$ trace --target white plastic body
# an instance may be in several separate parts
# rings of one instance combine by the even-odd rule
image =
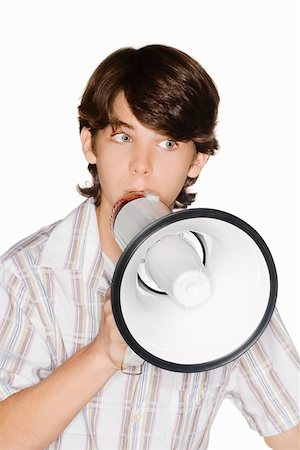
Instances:
[[[137,245],[127,263],[120,288],[120,307],[124,321],[134,340],[147,352],[160,359],[178,364],[199,364],[213,361],[235,352],[248,341],[249,337],[256,333],[267,310],[271,288],[269,268],[263,254],[255,241],[250,235],[234,224],[213,217],[190,217],[183,220],[171,222],[154,231]],[[125,205],[116,216],[114,231],[123,248],[146,226],[163,216],[170,213],[169,209],[159,201],[140,198]],[[203,257],[195,245],[185,242],[179,238],[192,233],[200,237],[205,251],[205,269],[202,263]],[[126,365],[140,365],[141,360],[132,355],[128,349]],[[160,289],[150,286],[143,277],[146,273]],[[141,268],[145,269],[143,274]]]

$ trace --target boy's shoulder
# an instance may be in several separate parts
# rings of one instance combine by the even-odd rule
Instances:
[[[3,269],[13,268],[13,272],[24,272],[38,266],[41,267],[72,268],[76,269],[81,267],[84,253],[88,241],[94,241],[98,239],[97,228],[97,223],[95,209],[91,200],[86,200],[80,204],[62,219],[55,222],[49,225],[44,226],[32,234],[19,241],[6,251],[0,258],[0,267]],[[91,243],[95,246],[98,243]]]
[[[61,221],[60,220],[50,224],[42,227],[35,232],[19,241],[7,250],[4,254],[0,256],[0,265],[9,265],[12,260],[17,257],[21,257],[26,254],[26,260],[31,259],[34,264],[38,257],[42,252],[52,233],[55,228]]]

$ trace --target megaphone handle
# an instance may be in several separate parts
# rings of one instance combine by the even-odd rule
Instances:
[[[122,371],[130,366],[141,366],[144,362],[144,360],[135,353],[133,351],[128,345],[127,347],[124,356],[122,364]]]

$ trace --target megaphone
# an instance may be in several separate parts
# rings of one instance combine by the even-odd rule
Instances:
[[[220,210],[204,208],[193,208],[173,212],[161,202],[157,195],[150,193],[134,192],[126,195],[117,202],[112,210],[111,224],[115,238],[123,251],[115,268],[111,288],[112,309],[115,320],[121,334],[138,361],[146,361],[163,369],[178,372],[199,372],[213,369],[231,362],[250,348],[262,334],[270,320],[275,306],[277,294],[277,274],[272,256],[262,237],[248,224],[236,216]]]

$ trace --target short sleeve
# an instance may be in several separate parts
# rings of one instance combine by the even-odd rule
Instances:
[[[225,398],[231,399],[245,417],[250,427],[264,437],[279,434],[290,429],[299,423],[299,357],[294,345],[285,328],[276,308],[271,320],[263,334],[253,346],[241,356],[230,377]]]
[[[32,324],[31,317],[33,313],[34,307],[33,303],[26,288],[26,283],[17,276],[13,271],[2,265],[0,268],[0,401],[15,393],[38,382],[50,373],[51,361],[51,356],[45,340]]]

